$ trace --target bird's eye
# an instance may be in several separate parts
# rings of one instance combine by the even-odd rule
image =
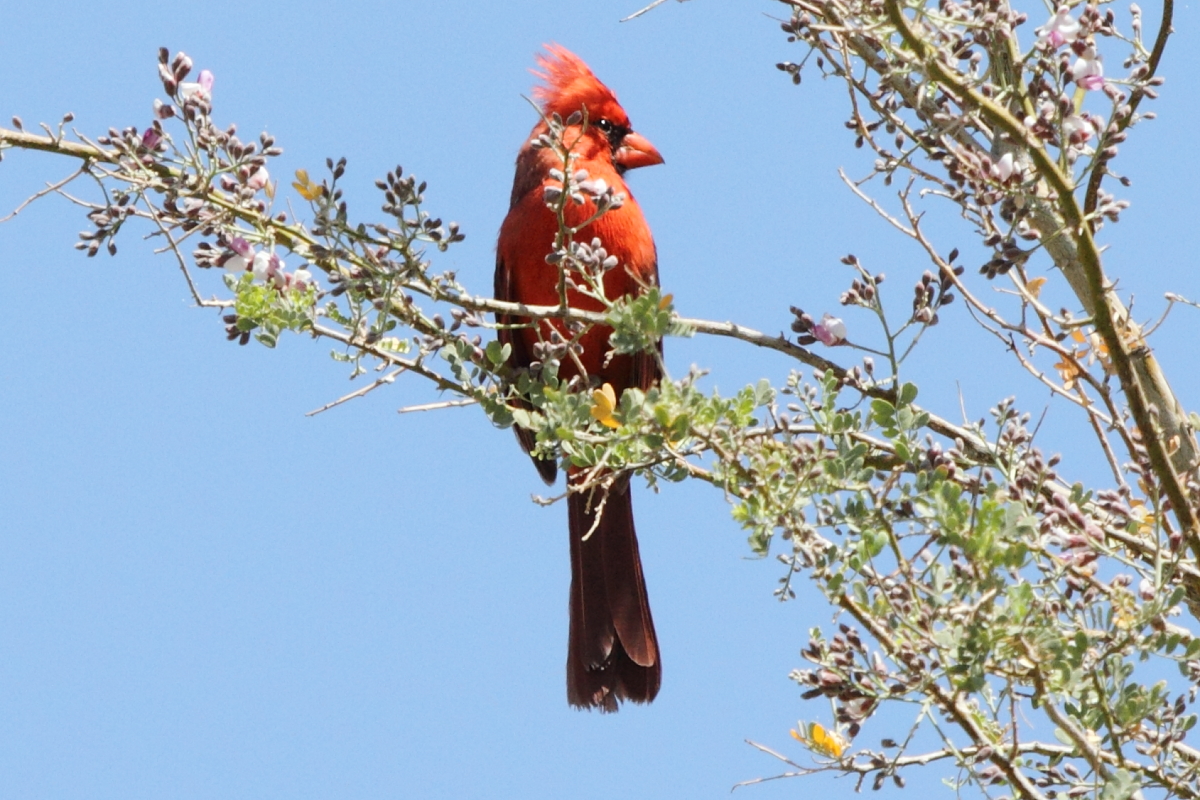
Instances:
[[[600,119],[595,122],[596,127],[606,134],[612,133],[615,127],[612,122],[606,119]]]

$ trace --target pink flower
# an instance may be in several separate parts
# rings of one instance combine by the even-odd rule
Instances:
[[[1073,65],[1071,70],[1077,85],[1088,91],[1101,90],[1104,86],[1102,60],[1095,50],[1094,46],[1089,45]]]
[[[247,180],[246,185],[254,191],[258,191],[267,185],[269,178],[269,174],[266,168],[260,166],[251,174]]]
[[[825,313],[820,322],[813,325],[812,334],[820,341],[827,346],[836,346],[845,341],[847,332],[845,324],[841,319],[832,317],[829,313]]]
[[[233,255],[226,260],[224,266],[227,272],[240,275],[245,272],[255,258],[255,254],[251,245],[243,237],[236,237],[228,243]]]
[[[201,70],[197,82],[188,82],[180,83],[178,87],[180,98],[185,102],[192,99],[211,101],[214,76],[209,70]]]
[[[1043,28],[1036,29],[1040,40],[1049,43],[1052,48],[1056,49],[1066,43],[1074,42],[1078,38],[1081,28],[1080,22],[1071,16],[1069,7],[1061,5]]]
[[[296,270],[293,276],[295,287],[303,291],[310,285],[315,285],[311,272],[305,267]]]
[[[1079,115],[1072,114],[1063,120],[1063,131],[1069,145],[1077,147],[1088,141],[1093,135],[1095,128],[1090,119]]]

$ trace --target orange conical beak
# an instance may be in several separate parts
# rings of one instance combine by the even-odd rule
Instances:
[[[634,131],[624,136],[614,158],[616,165],[623,170],[655,165],[664,163],[664,159],[654,146],[646,139]]]

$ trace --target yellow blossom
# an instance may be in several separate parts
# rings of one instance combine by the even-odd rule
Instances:
[[[1118,629],[1127,630],[1134,626],[1138,619],[1136,610],[1125,606],[1122,606],[1115,609],[1113,615],[1113,623]]]
[[[818,755],[839,759],[846,750],[848,743],[845,738],[835,731],[826,730],[823,726],[816,722],[806,724],[801,721],[798,725],[799,730],[793,728],[790,732],[792,736]]]
[[[1028,280],[1026,288],[1031,296],[1036,299],[1040,296],[1040,292],[1047,281],[1047,278],[1043,277],[1038,277]]]
[[[1070,391],[1074,386],[1078,377],[1081,373],[1081,369],[1077,365],[1077,361],[1065,356],[1052,366],[1059,372],[1063,383],[1063,387],[1066,391]]]
[[[316,200],[324,193],[324,186],[312,183],[306,170],[300,169],[295,172],[296,181],[292,185],[302,197],[310,201]]]
[[[606,383],[599,389],[592,392],[593,404],[590,410],[592,417],[607,427],[615,429],[620,427],[620,423],[614,418],[613,413],[616,408],[617,401],[614,389],[610,383]]]
[[[1131,519],[1136,525],[1139,534],[1148,536],[1153,534],[1155,529],[1155,520],[1154,515],[1143,500],[1139,499],[1135,499],[1130,503],[1130,507],[1133,512]]]
[[[667,294],[662,296],[658,304],[658,308],[661,310],[667,309],[671,304],[673,300],[673,294]]]

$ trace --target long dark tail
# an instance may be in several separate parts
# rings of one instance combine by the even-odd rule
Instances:
[[[600,495],[571,494],[568,498],[572,569],[567,677],[568,702],[580,708],[597,708],[606,712],[616,711],[621,699],[641,703],[653,701],[661,684],[661,661],[640,560],[628,481],[619,481],[611,488],[596,529],[594,508]]]

